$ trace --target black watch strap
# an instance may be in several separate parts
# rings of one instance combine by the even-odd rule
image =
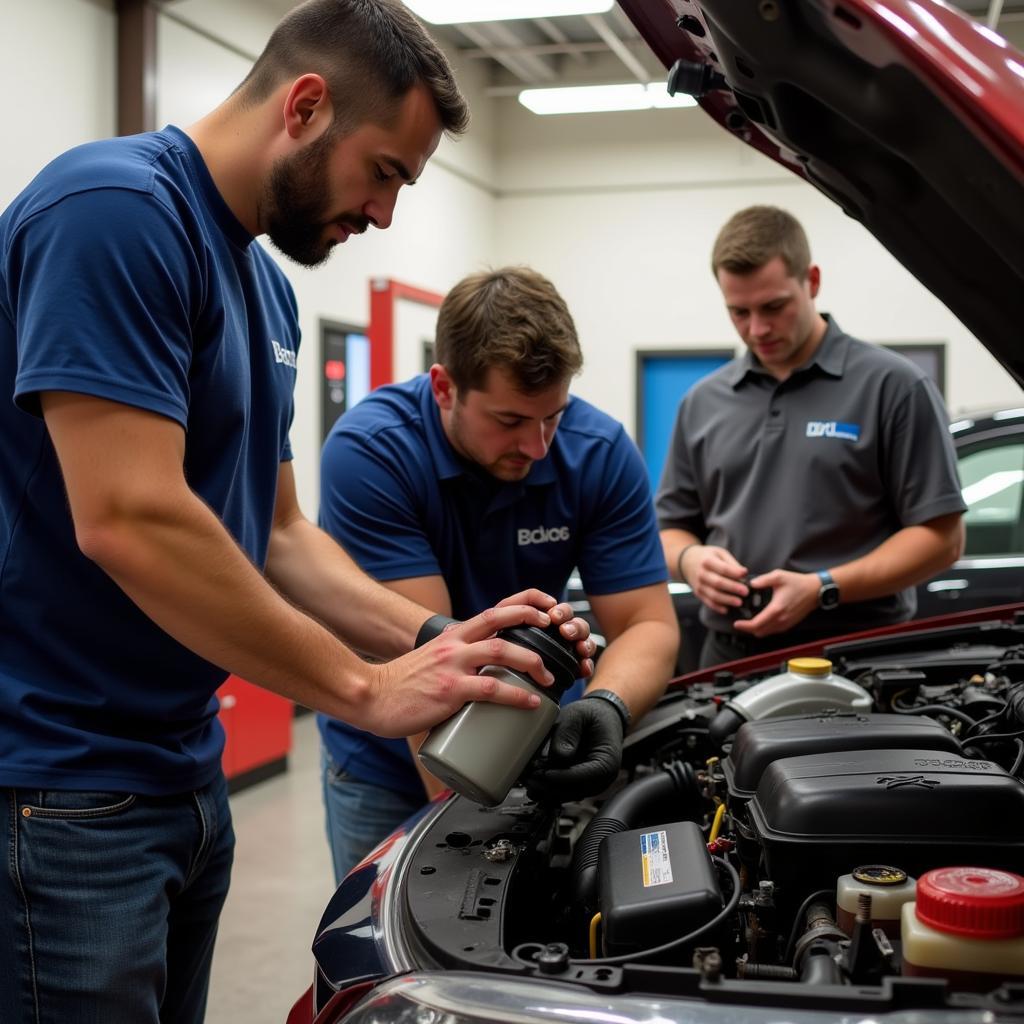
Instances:
[[[583,695],[584,699],[594,698],[603,700],[611,704],[619,714],[622,720],[623,732],[627,732],[631,724],[632,716],[628,706],[618,694],[608,689],[590,690]]]
[[[426,620],[420,628],[416,637],[414,648],[419,648],[441,634],[448,625],[461,621],[444,615],[436,614]]]

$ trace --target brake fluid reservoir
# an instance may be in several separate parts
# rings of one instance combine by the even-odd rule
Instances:
[[[899,937],[901,911],[904,904],[915,899],[916,881],[901,869],[885,865],[874,864],[857,867],[851,873],[840,876],[837,881],[837,922],[842,930],[851,935],[858,906],[858,900],[861,895],[871,896],[871,923],[893,938]]]
[[[918,881],[916,900],[902,907],[901,930],[904,975],[945,977],[955,987],[977,991],[989,991],[1003,981],[1024,979],[1024,877],[1010,872],[978,867],[945,867],[926,872]]]

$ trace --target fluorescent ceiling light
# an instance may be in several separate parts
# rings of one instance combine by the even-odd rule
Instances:
[[[687,107],[696,105],[696,99],[686,94],[669,95],[664,82],[657,82],[644,85],[640,83],[527,89],[519,93],[519,101],[534,113],[544,115],[574,113],[623,111],[671,107]]]
[[[606,13],[614,6],[615,0],[405,0],[406,6],[422,19],[433,24],[447,24],[519,19],[541,18]]]

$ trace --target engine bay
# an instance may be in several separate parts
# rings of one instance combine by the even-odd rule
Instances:
[[[501,806],[486,808],[460,797],[448,800],[415,842],[403,871],[403,929],[418,962],[448,968],[533,974],[603,990],[668,994],[771,1005],[906,1008],[977,1005],[1024,1012],[1024,620],[928,630],[826,647],[828,677],[809,680],[785,666],[741,678],[728,672],[672,689],[627,737],[619,783],[599,798],[553,808],[535,804],[517,787]]]

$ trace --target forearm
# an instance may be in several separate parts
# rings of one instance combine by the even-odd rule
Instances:
[[[679,641],[678,625],[673,614],[671,621],[659,619],[641,621],[629,626],[611,642],[598,661],[594,676],[586,689],[610,689],[623,698],[630,710],[634,723],[654,705],[663,693],[675,667]]]
[[[371,669],[319,624],[283,599],[261,576],[215,516],[191,491],[183,487],[148,504],[135,504],[121,514],[92,521],[78,533],[82,551],[95,561],[155,623],[184,645],[215,665],[303,704],[355,723],[360,721],[369,696]]]
[[[304,517],[298,516],[273,530],[265,574],[288,598],[309,612],[358,649],[374,657],[389,659],[404,654],[412,648],[418,630],[430,613],[420,605],[378,583],[364,573],[338,543]]]
[[[888,595],[918,584],[950,565],[961,555],[963,543],[963,528],[961,516],[957,514],[938,518],[924,524],[902,528],[862,558],[829,569],[839,587],[843,603],[867,600]]]
[[[664,554],[666,565],[672,579],[683,582],[687,582],[681,571],[680,556],[688,547],[702,543],[696,535],[686,530],[674,528],[660,530],[660,537]]]

